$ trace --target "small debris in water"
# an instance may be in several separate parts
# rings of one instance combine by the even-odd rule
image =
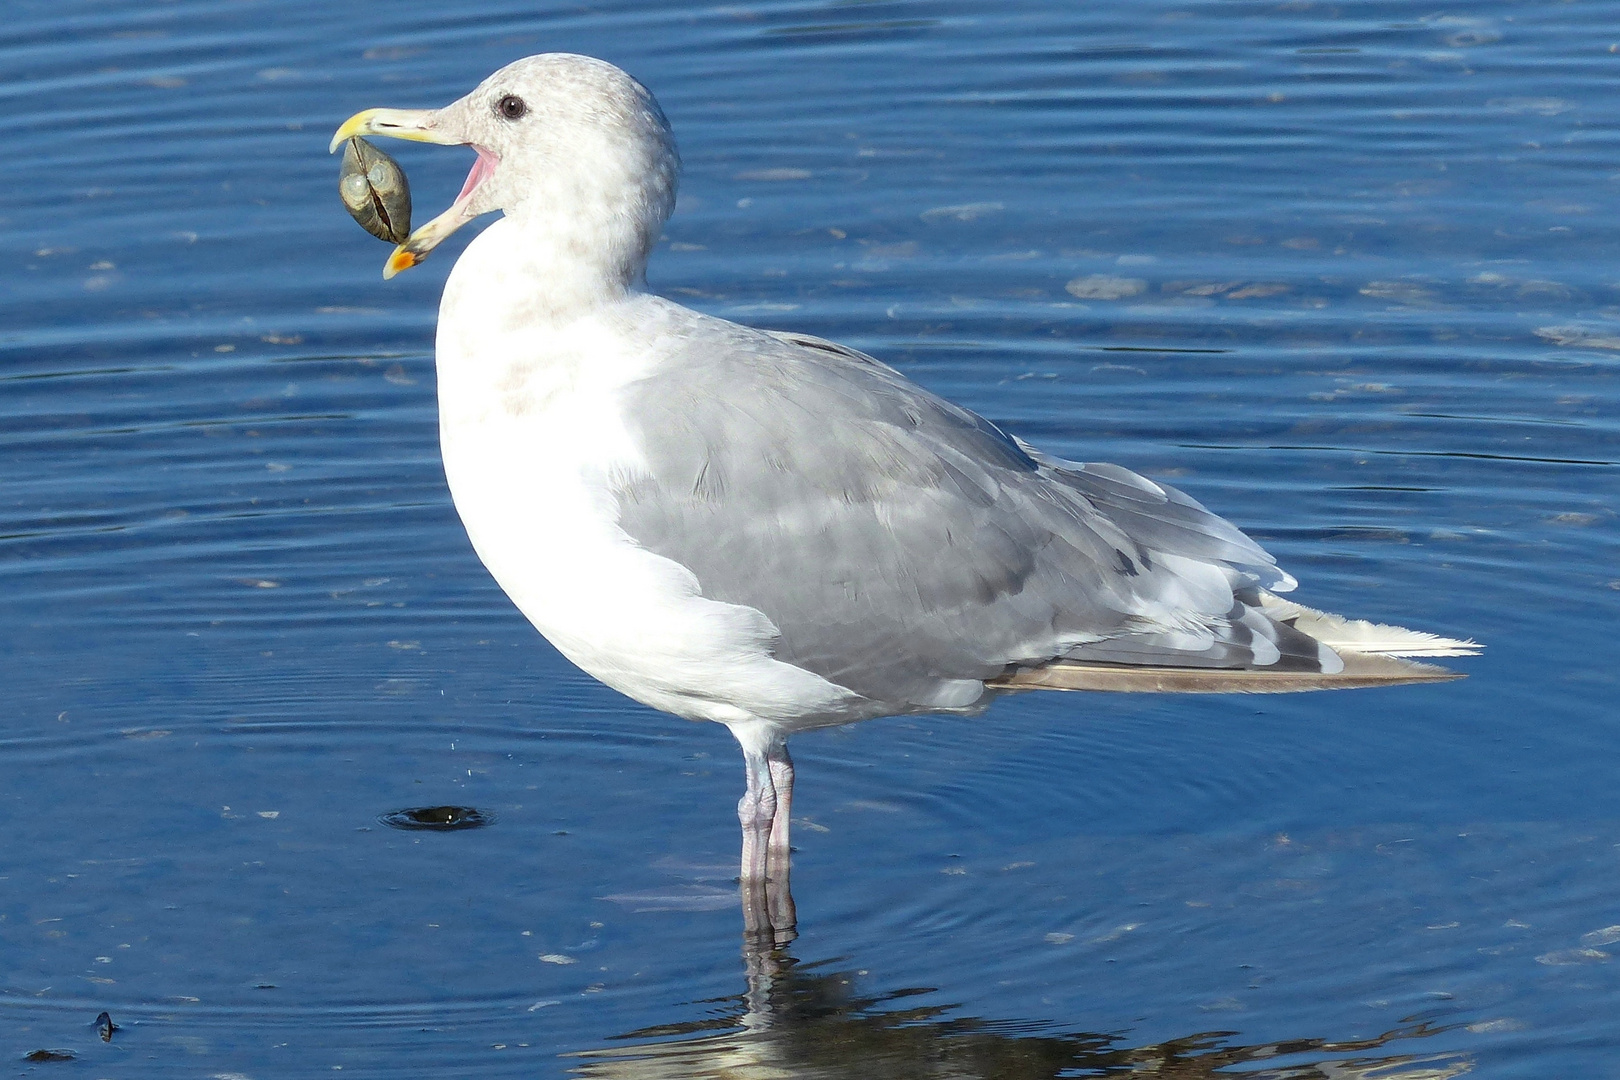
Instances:
[[[112,1020],[108,1012],[102,1011],[94,1021],[94,1026],[103,1042],[110,1042],[113,1035],[119,1028]]]
[[[75,1056],[71,1051],[54,1049],[39,1049],[26,1055],[25,1060],[31,1062],[53,1062],[74,1060]]]
[[[1094,274],[1075,278],[1064,286],[1068,293],[1080,299],[1118,300],[1139,295],[1147,289],[1147,282],[1142,279],[1121,277],[1103,274]]]
[[[477,828],[493,824],[495,818],[493,814],[472,807],[448,806],[438,806],[400,809],[380,816],[379,821],[383,824],[394,828],[412,830],[456,830]]]

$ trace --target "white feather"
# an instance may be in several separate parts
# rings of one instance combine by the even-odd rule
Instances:
[[[541,292],[540,285],[507,272],[532,239],[509,220],[497,221],[469,245],[451,273],[441,306],[436,353],[443,460],[450,491],[476,552],[515,605],[565,656],[598,679],[638,700],[689,719],[790,722],[808,716],[862,719],[851,692],[769,655],[778,629],[757,609],[704,599],[690,570],[641,548],[618,528],[609,477],[642,469],[638,450],[623,421],[619,392],[658,361],[651,347],[671,306],[637,293],[564,322],[508,317],[525,295]]]
[[[1483,647],[1473,641],[1447,638],[1440,635],[1326,613],[1262,592],[1261,611],[1278,621],[1289,623],[1302,632],[1339,652],[1404,657],[1447,657],[1477,655]]]

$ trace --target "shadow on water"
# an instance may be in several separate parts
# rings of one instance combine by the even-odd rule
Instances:
[[[1473,1062],[1465,1053],[1395,1053],[1395,1047],[1451,1029],[1414,1016],[1377,1035],[1358,1039],[1299,1038],[1253,1043],[1237,1042],[1235,1031],[1205,1031],[1137,1047],[1118,1034],[1052,1030],[1042,1023],[955,1016],[950,1004],[918,1004],[912,1000],[935,992],[933,988],[906,988],[879,994],[862,993],[857,979],[865,973],[833,960],[801,964],[786,947],[745,950],[748,972],[746,992],[712,1002],[708,1018],[635,1030],[614,1039],[635,1044],[578,1052],[573,1075],[592,1078],[636,1077],[640,1080],[739,1080],[759,1078],[902,1080],[993,1078],[1000,1080],[1149,1075],[1180,1080],[1235,1074],[1279,1080],[1445,1080],[1471,1071]]]

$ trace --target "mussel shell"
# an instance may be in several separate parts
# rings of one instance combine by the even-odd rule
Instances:
[[[393,243],[402,243],[410,236],[411,200],[408,181],[403,170],[394,159],[364,139],[356,137],[347,141],[343,157],[339,186],[340,198],[355,220],[372,235]]]

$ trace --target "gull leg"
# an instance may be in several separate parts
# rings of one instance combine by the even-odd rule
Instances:
[[[745,882],[754,881],[762,883],[767,879],[770,844],[777,807],[777,797],[769,764],[763,756],[751,753],[745,748],[747,790],[738,803],[738,813],[742,831],[741,879]]]
[[[767,904],[776,944],[785,945],[795,937],[796,911],[791,893],[790,880],[791,861],[790,832],[794,769],[784,740],[777,740],[768,748],[766,757],[772,786],[775,792],[775,810],[767,844],[766,862]]]
[[[788,866],[790,851],[789,839],[791,806],[794,781],[794,767],[784,741],[773,744],[768,750],[766,758],[771,782],[775,792],[776,808],[769,836],[768,867],[774,870],[779,864],[784,873]]]
[[[777,801],[766,750],[770,739],[761,726],[739,726],[732,729],[743,749],[748,789],[738,803],[738,814],[742,835],[741,865],[739,881],[746,934],[750,941],[770,942],[774,937],[767,891],[769,845]]]

